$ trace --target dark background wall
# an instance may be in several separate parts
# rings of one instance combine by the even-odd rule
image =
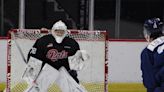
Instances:
[[[120,8],[120,16],[119,39],[143,39],[143,32],[142,34],[143,28],[143,24],[146,19],[150,18],[157,17],[161,18],[161,20],[164,20],[164,10],[163,3],[164,5],[164,0],[119,0],[121,1]],[[118,0],[95,0],[95,29],[99,29],[108,30],[110,38],[116,38],[115,32],[116,33],[115,27],[116,15],[116,4]]]
[[[25,28],[30,29],[38,29],[43,27],[50,28],[51,28],[54,23],[59,20],[63,20],[67,25],[69,29],[73,28],[74,29],[86,29],[88,26],[88,22],[87,18],[83,18],[87,16],[87,13],[85,12],[88,8],[88,3],[87,5],[88,0],[25,0]],[[4,0],[4,11],[3,9],[4,15],[0,14],[0,17],[5,16],[3,17],[4,21],[4,28],[1,27],[0,34],[0,36],[6,36],[9,29],[10,30],[12,28],[18,28],[19,16],[19,0]],[[5,30],[2,30],[3,29]]]
[[[0,13],[0,21],[2,21],[2,16],[3,18],[3,26],[4,24],[3,29],[2,31],[2,26],[0,26],[0,36],[6,36],[7,34],[7,30],[9,30],[11,28],[17,28],[18,26],[18,17],[19,5],[18,7],[19,3],[18,0],[4,0],[3,10],[4,8],[3,12],[3,16],[2,13],[2,6],[0,9],[1,10]],[[0,22],[0,25],[2,25],[2,22]],[[0,3],[1,6],[3,4],[1,3]]]
[[[89,18],[88,11],[89,6],[88,1],[90,0],[26,0],[25,25],[26,23],[25,28],[39,28],[44,27],[51,28],[54,22],[60,19],[64,20],[68,26],[68,28],[79,29],[88,29],[88,16]],[[158,17],[162,19],[163,21],[164,15],[164,10],[163,3],[164,5],[164,0],[120,0],[121,1],[120,8],[120,15],[119,38],[122,39],[142,39],[143,37],[142,33],[143,23],[146,19],[154,17]],[[106,30],[110,33],[110,38],[116,38],[115,22],[116,20],[116,8],[117,10],[116,4],[119,0],[95,0],[94,10],[94,29],[99,30]],[[19,6],[19,0],[4,0],[4,30],[0,30],[0,36],[6,36],[7,32],[10,28],[18,28]],[[2,16],[0,13],[0,17]]]
[[[79,23],[80,11],[79,13],[80,7],[80,0],[26,0],[26,28],[39,28],[44,27],[51,28],[52,24],[58,20],[64,20],[70,29],[71,27],[72,29],[72,22],[74,22],[78,25],[80,22]]]

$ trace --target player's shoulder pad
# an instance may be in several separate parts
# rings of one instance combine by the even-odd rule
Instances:
[[[164,43],[164,36],[163,36],[161,37],[160,37],[154,40],[150,43],[148,44],[147,49],[149,49],[151,51],[155,51],[153,50],[161,44]]]

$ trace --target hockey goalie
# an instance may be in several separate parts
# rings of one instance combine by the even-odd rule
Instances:
[[[47,92],[48,88],[52,83],[56,83],[60,88],[62,92],[87,92],[85,88],[79,83],[78,75],[77,71],[78,71],[82,70],[85,65],[84,64],[89,58],[89,57],[88,53],[84,50],[80,50],[80,46],[79,45],[74,39],[67,36],[68,33],[66,24],[60,20],[54,24],[51,30],[50,29],[50,34],[48,34],[36,40],[36,41],[33,46],[30,50],[28,56],[28,61],[26,70],[23,76],[23,79],[26,80],[29,86],[28,87],[24,92]]]

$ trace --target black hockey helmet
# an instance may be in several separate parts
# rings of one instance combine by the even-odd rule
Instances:
[[[143,30],[144,35],[148,35],[151,37],[149,38],[154,38],[154,39],[162,35],[163,35],[163,22],[159,19],[161,18],[151,18],[153,19],[149,19],[145,21],[144,26],[144,32]]]

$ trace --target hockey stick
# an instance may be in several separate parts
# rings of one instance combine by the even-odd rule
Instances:
[[[27,63],[28,63],[26,59],[20,46],[17,41],[14,33],[12,32],[11,31],[11,36],[12,36],[16,46],[25,64],[27,65]],[[40,74],[42,69],[42,67],[39,72],[34,81],[34,84]],[[27,73],[28,68],[26,68],[22,76],[22,79],[24,75],[25,76],[26,71]]]
[[[36,82],[42,71],[42,67],[43,69],[42,65],[42,61],[39,60],[33,57],[30,57],[28,64],[30,67],[30,68],[25,68],[27,69],[27,73],[24,73],[23,79],[27,80],[26,81],[26,83],[27,81],[30,86],[31,87],[28,87],[28,90],[24,92],[30,92],[30,89],[31,91],[33,87],[37,85],[37,83]],[[29,78],[29,73],[30,73],[30,77]],[[32,69],[31,73],[30,71]],[[32,77],[31,75],[32,72]],[[35,73],[34,71],[35,69]]]
[[[11,37],[12,36],[16,46],[18,50],[19,51],[22,58],[25,63],[26,64],[27,64],[27,60],[26,60],[22,50],[16,39],[15,35],[12,31],[11,33]],[[26,69],[22,76],[24,76],[26,71],[27,71],[27,67]]]
[[[18,50],[19,51],[22,58],[25,63],[27,64],[27,60],[26,60],[21,48],[16,40],[16,38],[13,32],[11,32],[11,36],[13,36],[14,41]]]

